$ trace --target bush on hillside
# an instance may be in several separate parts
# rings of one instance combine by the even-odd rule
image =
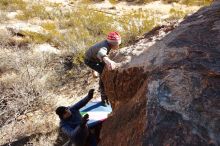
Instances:
[[[22,10],[26,8],[27,4],[22,0],[1,0],[0,3],[0,9],[10,11]]]
[[[163,2],[168,3],[173,3],[173,2],[189,5],[208,5],[212,2],[214,1],[212,0],[160,0]],[[111,2],[113,4],[123,1],[129,2],[133,2],[139,4],[143,4],[156,1],[160,1],[158,0],[109,0],[109,2]],[[84,0],[84,2],[100,2],[105,0]]]
[[[121,16],[113,15],[100,11],[92,9],[87,9],[85,6],[77,7],[71,11],[64,12],[60,13],[58,12],[59,6],[56,6],[55,10],[51,12],[45,12],[45,7],[41,4],[37,4],[39,5],[35,5],[35,9],[32,7],[25,9],[23,14],[17,17],[22,20],[24,20],[33,18],[38,16],[42,19],[46,19],[49,15],[54,17],[50,20],[53,22],[45,22],[41,26],[50,33],[44,35],[30,32],[25,32],[25,36],[30,37],[30,42],[41,43],[47,42],[61,49],[73,51],[75,55],[78,49],[82,52],[89,47],[95,43],[105,38],[107,33],[114,30],[120,32],[123,37],[123,45],[126,45],[133,40],[138,36],[151,29],[156,25],[155,21],[150,12],[141,10],[128,13]],[[76,58],[82,58],[81,54],[84,53],[79,53],[79,56],[76,56]]]
[[[45,104],[43,96],[45,96],[49,88],[52,83],[46,81],[53,75],[54,70],[53,68],[53,64],[54,57],[46,55],[40,55],[30,50],[23,50],[15,47],[5,48],[1,47],[0,56],[0,74],[1,78],[0,79],[0,111],[1,109],[0,127],[8,124],[15,120],[15,119],[21,115],[35,110]]]

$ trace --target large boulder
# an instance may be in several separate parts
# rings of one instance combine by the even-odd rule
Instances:
[[[203,8],[185,20],[173,30],[169,26],[167,32],[165,27],[161,27],[157,30],[145,35],[145,38],[133,45],[111,54],[113,58],[116,62],[126,62],[120,69],[113,71],[105,71],[102,77],[104,82],[106,91],[113,108],[113,112],[104,124],[101,133],[101,146],[163,146],[177,146],[186,145],[195,146],[220,145],[220,40],[220,3],[216,3],[209,7]]]

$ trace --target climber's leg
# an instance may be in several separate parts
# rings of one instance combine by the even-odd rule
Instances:
[[[84,61],[86,65],[90,67],[92,69],[96,71],[100,74],[101,74],[104,68],[105,64],[100,62],[95,62],[87,60]]]
[[[109,104],[109,102],[104,90],[104,85],[101,79],[101,75],[104,68],[105,64],[101,62],[95,62],[87,60],[84,61],[86,65],[90,67],[92,69],[98,72],[100,76],[99,84],[99,88],[101,96],[101,99],[104,104],[106,103]]]
[[[109,104],[109,102],[107,96],[105,92],[104,85],[102,81],[101,76],[99,82],[99,86],[101,97],[101,99],[104,104],[107,103],[105,104]]]

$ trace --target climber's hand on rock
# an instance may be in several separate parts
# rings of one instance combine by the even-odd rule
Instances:
[[[108,65],[108,70],[114,70],[116,67],[116,63],[113,61],[111,61]]]
[[[110,70],[114,70],[116,67],[116,63],[108,58],[109,57],[104,57],[103,60],[106,64],[107,65],[107,69]]]
[[[122,64],[120,63],[115,63],[115,69],[122,67]]]

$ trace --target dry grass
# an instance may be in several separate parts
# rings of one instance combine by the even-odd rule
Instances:
[[[17,139],[23,139],[23,137],[30,137],[28,136],[38,134],[27,141],[34,143],[37,145],[46,145],[44,144],[52,145],[56,140],[56,132],[51,132],[58,128],[58,119],[54,112],[57,105],[68,105],[78,100],[78,93],[84,94],[85,91],[77,90],[82,88],[84,81],[79,80],[82,76],[86,79],[89,75],[85,71],[83,75],[82,69],[74,70],[65,69],[63,63],[61,62],[62,58],[62,54],[59,55],[35,52],[32,46],[21,48],[14,46],[9,46],[6,42],[2,42],[0,52],[0,71],[1,69],[0,77],[0,115],[0,129],[1,141],[0,145],[12,142]],[[63,87],[63,82],[70,82],[70,80],[77,80],[75,87],[75,83],[66,88],[61,90],[58,88]],[[74,86],[76,93],[71,90]],[[53,134],[48,137],[47,133]],[[71,95],[71,99],[67,98]],[[67,93],[71,91],[73,93]],[[60,93],[56,92],[60,91]]]
[[[56,116],[50,112],[42,110],[40,110],[20,116],[15,119],[9,124],[5,125],[0,129],[1,137],[1,145],[3,144],[12,142],[17,139],[21,139],[25,137],[29,137],[31,135],[40,134],[45,135],[50,132],[54,131],[55,128],[56,130],[58,126],[56,122],[53,122],[58,120]]]
[[[156,18],[154,12],[143,10],[138,10],[129,12],[119,16],[110,14],[92,9],[87,9],[87,5],[79,6],[75,7],[71,10],[61,11],[62,6],[53,4],[44,5],[40,3],[38,4],[33,3],[29,4],[21,0],[1,0],[0,7],[5,13],[0,13],[1,21],[7,20],[6,15],[7,11],[23,10],[16,19],[32,22],[37,16],[41,22],[37,24],[44,28],[48,33],[44,35],[40,35],[32,32],[25,32],[23,37],[16,36],[5,30],[1,30],[0,37],[0,129],[1,141],[0,145],[14,141],[30,135],[39,134],[27,140],[36,145],[51,145],[55,142],[57,135],[56,131],[58,120],[54,112],[55,106],[63,104],[67,105],[71,102],[78,100],[78,95],[86,92],[88,88],[91,88],[91,79],[88,71],[84,71],[83,59],[85,49],[104,38],[109,31],[115,30],[121,33],[123,40],[123,45],[125,46],[133,42],[137,37],[156,26],[160,20]],[[35,43],[48,43],[54,46],[60,50],[62,54],[56,54],[40,53],[33,50]],[[178,19],[182,18],[189,13],[178,9],[173,9],[170,13],[170,19]],[[47,11],[46,6],[52,7],[52,11]],[[70,80],[75,82],[69,86]],[[85,87],[85,91],[80,90]],[[71,100],[66,97],[74,98]]]
[[[84,56],[83,55],[85,50],[92,45],[97,42],[101,40],[105,37],[107,33],[113,30],[117,31],[121,33],[123,39],[122,46],[126,46],[131,43],[139,36],[140,36],[157,25],[161,21],[154,12],[149,11],[145,10],[139,10],[131,11],[120,16],[93,9],[87,8],[87,5],[79,4],[81,5],[75,5],[71,10],[59,11],[62,9],[62,5],[56,5],[48,3],[40,3],[38,4],[34,3],[32,4],[26,4],[25,8],[21,11],[23,11],[17,18],[23,21],[27,21],[31,22],[31,20],[37,17],[41,20],[46,20],[40,24],[48,33],[43,35],[41,34],[30,32],[23,32],[26,39],[26,43],[34,42],[37,43],[49,43],[57,47],[62,50],[68,50],[74,53],[75,58],[79,58],[73,63],[81,64]],[[182,18],[189,13],[182,10],[174,9],[170,11],[170,19],[178,19]],[[52,10],[48,11],[47,7],[53,8]],[[20,3],[19,2],[17,8],[19,8]],[[16,5],[14,0],[14,5]]]
[[[160,0],[163,1],[165,3],[173,3],[173,2],[189,5],[208,5],[214,0]],[[109,0],[110,3],[115,4],[122,1],[131,2],[139,4],[143,4],[151,2],[157,1],[159,0]],[[83,1],[88,3],[89,2],[102,2],[105,0],[83,0]]]
[[[52,119],[51,114],[43,115],[40,111],[47,109],[51,112],[53,107],[55,106],[48,94],[51,87],[52,82],[48,82],[48,80],[59,80],[52,77],[57,77],[54,71],[54,56],[49,55],[45,54],[40,54],[33,51],[29,48],[23,49],[15,46],[13,47],[7,46],[7,44],[2,44],[0,50],[0,96],[0,122],[1,142],[5,143],[15,139],[19,136],[23,136],[28,133],[40,132],[44,129],[47,131],[51,129],[54,129],[53,122],[49,120],[40,121],[47,118]],[[35,112],[39,110],[39,113]]]

